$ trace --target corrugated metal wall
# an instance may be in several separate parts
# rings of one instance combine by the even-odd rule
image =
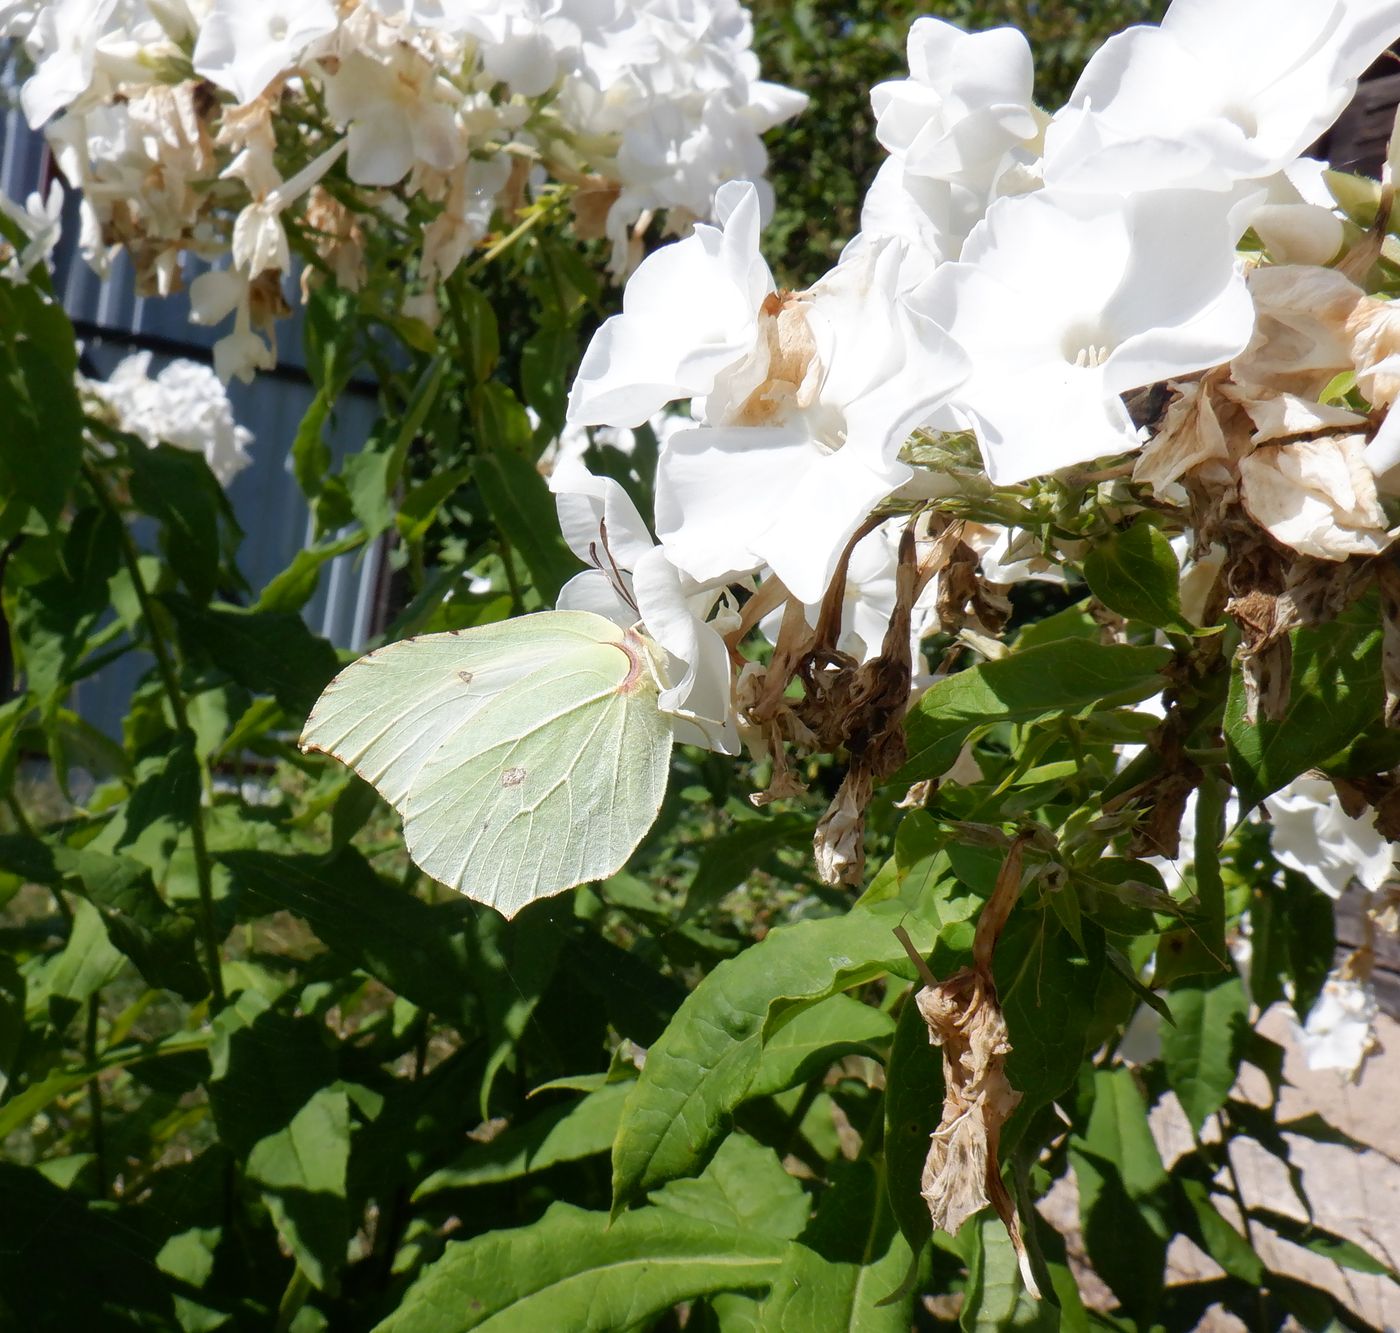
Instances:
[[[302,322],[299,315],[280,327],[278,373],[261,375],[250,385],[232,384],[230,397],[237,420],[253,432],[252,463],[230,484],[229,497],[246,536],[238,562],[253,589],[263,587],[311,538],[309,510],[290,471],[289,452],[298,424],[313,396],[302,358]],[[55,284],[67,311],[86,340],[86,359],[103,376],[127,353],[144,347],[153,350],[153,373],[176,354],[204,360],[224,328],[208,329],[190,323],[188,297],[144,299],[135,295],[132,266],[120,255],[108,280],[99,279],[76,252],[78,197],[71,192],[65,206],[63,238],[55,255]],[[377,547],[330,562],[305,613],[309,625],[341,647],[359,648],[374,630],[373,617],[383,548]],[[4,109],[4,94],[0,91],[0,190],[17,202],[46,184],[51,168],[43,135],[30,131],[18,109]],[[137,664],[120,663],[79,686],[76,707],[89,720],[111,734],[118,733]],[[342,397],[328,435],[335,453],[342,455],[363,443],[376,417],[374,395],[353,389]]]

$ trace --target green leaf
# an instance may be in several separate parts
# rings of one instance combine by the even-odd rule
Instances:
[[[88,899],[98,908],[112,943],[126,955],[152,987],[170,989],[186,1000],[197,1000],[209,992],[209,982],[199,961],[195,921],[171,909],[157,892],[149,868],[125,857],[109,856],[93,850],[72,851],[64,847],[56,851],[55,862],[66,874],[78,876]]]
[[[336,1086],[337,1055],[321,1022],[308,1017],[292,1017],[271,1008],[263,997],[245,990],[215,1018],[208,1097],[223,1144],[247,1163],[248,1177],[260,1186],[279,1232],[309,1280],[318,1286],[331,1285],[344,1259],[350,1232],[349,1215],[344,1196],[349,1131],[347,1094]]]
[[[366,538],[364,532],[353,532],[338,539],[301,549],[293,558],[290,564],[268,582],[252,609],[259,613],[298,613],[315,594],[321,572],[326,563],[361,546]]]
[[[1166,683],[1160,672],[1170,659],[1169,649],[1101,644],[1068,638],[1010,654],[1004,659],[975,666],[941,680],[925,692],[907,720],[909,760],[891,782],[897,784],[940,775],[953,764],[964,743],[989,724],[1008,721],[1025,722],[1063,711],[1077,711],[1097,704],[1134,702],[1158,693]]]
[[[500,340],[496,317],[490,301],[478,289],[459,279],[448,285],[450,306],[458,331],[466,366],[476,382],[481,383],[489,379],[499,358]]]
[[[554,500],[543,477],[526,458],[510,453],[499,452],[478,456],[475,465],[475,481],[504,537],[525,561],[536,589],[544,603],[552,606],[563,583],[580,571],[580,564],[566,544],[560,531]]]
[[[513,1180],[564,1163],[609,1151],[616,1134],[629,1087],[625,1081],[603,1085],[579,1101],[550,1108],[511,1126],[485,1144],[471,1144],[459,1164],[433,1172],[415,1191],[414,1199],[445,1191]]]
[[[1169,1002],[1176,1024],[1162,1030],[1162,1053],[1168,1079],[1195,1131],[1199,1132],[1206,1118],[1223,1106],[1237,1077],[1244,1037],[1248,1029],[1248,1000],[1242,983],[1236,976],[1213,984],[1197,983],[1182,986],[1170,991]]]
[[[186,655],[206,659],[244,687],[258,693],[271,693],[293,718],[305,718],[326,685],[339,669],[339,657],[329,642],[312,633],[298,615],[287,613],[259,613],[221,604],[200,607],[174,594],[162,598],[174,615]]]
[[[1179,601],[1180,570],[1169,540],[1144,516],[1126,529],[1113,531],[1095,541],[1083,564],[1084,576],[1092,592],[1105,605],[1122,616],[1177,633],[1193,634],[1196,630],[1184,620]]]
[[[466,1028],[472,1023],[471,976],[456,928],[455,903],[436,908],[383,882],[359,853],[346,847],[329,857],[250,851],[219,852],[216,859],[232,873],[244,913],[255,915],[281,909],[291,911],[305,919],[332,950],[417,1004]]]
[[[1038,1107],[1060,1096],[1073,1083],[1084,1057],[1088,1030],[1094,1016],[1094,999],[1104,964],[1101,932],[1086,923],[1083,933],[1089,952],[1087,959],[1068,933],[1047,914],[1024,910],[1014,913],[995,951],[994,972],[1012,1046],[1005,1065],[1011,1085],[1023,1094],[1015,1117],[1022,1125]]]
[[[300,421],[290,449],[292,471],[302,491],[310,500],[321,494],[331,463],[331,451],[324,439],[324,428],[329,418],[336,391],[324,383],[318,390]]]
[[[42,294],[33,283],[7,283],[0,295],[0,386],[6,405],[5,427],[0,432],[0,498],[7,534],[23,525],[32,510],[38,531],[56,528],[81,466],[83,417],[74,382],[77,367],[76,342],[72,327],[58,302]],[[20,509],[11,516],[11,505]]]
[[[691,918],[718,904],[728,893],[743,883],[748,875],[782,847],[805,846],[815,829],[812,817],[797,813],[784,813],[742,820],[725,833],[705,840],[698,867],[686,895],[682,919]]]
[[[125,452],[131,470],[130,493],[135,507],[159,521],[162,550],[172,571],[198,603],[211,599],[220,584],[225,527],[233,528],[233,518],[224,491],[201,454],[167,445],[148,448],[142,441],[131,440]]]
[[[349,1156],[349,1101],[344,1089],[323,1088],[313,1093],[282,1129],[264,1137],[254,1144],[246,1163],[247,1178],[261,1188],[274,1223],[309,1280],[318,1288],[330,1287],[345,1259],[351,1227],[346,1195],[346,1175]]]
[[[922,1171],[929,1151],[931,1135],[940,1123],[945,1090],[940,1049],[930,1042],[929,1029],[914,1001],[918,983],[907,994],[902,1004],[886,1070],[885,1123],[885,1151],[890,1205],[901,1231],[914,1252],[921,1252],[932,1231],[929,1207],[921,1192]]]
[[[879,1058],[883,1046],[895,1030],[895,1022],[887,1013],[844,994],[838,994],[798,1012],[765,1043],[760,1063],[748,1091],[748,1097],[771,1095],[798,1085],[825,1071],[835,1061],[853,1053]]]
[[[201,798],[201,778],[191,732],[167,732],[137,760],[129,799],[91,845],[101,850],[122,853],[146,865],[163,879],[178,841],[197,817]]]
[[[773,930],[763,940],[715,968],[688,997],[652,1049],[630,1095],[613,1155],[614,1208],[672,1178],[694,1173],[703,1164],[739,1104],[747,1097],[759,1068],[765,1040],[802,1008],[888,972],[909,977],[913,968],[892,930],[903,918],[903,912],[854,911],[843,917],[803,921]],[[912,918],[905,922],[917,949],[929,950],[935,928]]]
[[[576,335],[572,329],[546,327],[538,330],[526,343],[521,353],[521,384],[526,401],[540,417],[539,436],[546,441],[557,436],[564,426],[568,387],[572,380],[578,354]]]
[[[538,1222],[523,1228],[493,1231],[465,1242],[449,1244],[442,1257],[423,1272],[393,1314],[377,1327],[378,1333],[462,1333],[479,1328],[495,1333],[539,1333],[543,1330],[602,1333],[636,1326],[680,1302],[711,1292],[765,1288],[778,1270],[785,1241],[759,1232],[725,1230],[662,1207],[643,1207],[610,1221],[609,1215],[555,1202]]]
[[[760,1329],[777,1333],[907,1333],[911,1325],[915,1286],[902,1290],[915,1255],[891,1221],[875,1167],[866,1161],[841,1165],[813,1223],[799,1240],[790,1245],[757,1318]]]
[[[1265,1266],[1246,1238],[1229,1223],[1212,1202],[1210,1188],[1205,1182],[1187,1177],[1176,1177],[1174,1181],[1185,1199],[1195,1222],[1195,1238],[1201,1246],[1228,1274],[1254,1286],[1262,1285]]]
[[[395,518],[399,534],[405,542],[414,543],[422,540],[435,520],[442,504],[470,479],[473,470],[466,466],[437,472],[410,491],[399,506]]]
[[[1249,986],[1252,999],[1261,1011],[1289,994],[1299,1019],[1305,1019],[1321,992],[1336,955],[1336,924],[1333,900],[1307,876],[1286,868],[1275,882],[1258,885],[1250,898],[1250,936],[1252,952],[1249,970]]]
[[[1268,1208],[1258,1207],[1247,1210],[1249,1218],[1268,1227],[1286,1240],[1351,1270],[1386,1277],[1393,1282],[1400,1282],[1400,1274],[1388,1264],[1376,1258],[1358,1244],[1308,1222],[1296,1219]]]
[[[176,1328],[170,1292],[155,1276],[156,1245],[119,1205],[91,1200],[51,1183],[37,1170],[0,1161],[0,1193],[7,1204],[0,1212],[0,1303],[5,1326],[17,1330],[148,1330]]]
[[[1261,718],[1254,726],[1246,722],[1244,681],[1238,670],[1232,672],[1224,725],[1231,774],[1243,809],[1247,810],[1309,769],[1319,766],[1369,728],[1375,727],[1382,711],[1384,691],[1381,656],[1382,629],[1375,599],[1368,596],[1328,624],[1296,630],[1293,635],[1293,665],[1291,693],[1283,716],[1275,722]]]
[[[1005,1330],[1033,1330],[1037,1333],[1053,1333],[1061,1327],[1058,1311],[1047,1301],[1037,1301],[1028,1294],[1021,1279],[1016,1254],[1004,1226],[997,1217],[985,1212],[965,1225],[964,1231],[972,1233],[967,1291],[958,1326],[967,1333],[1001,1333]]]
[[[1080,1212],[1086,1249],[1095,1270],[1115,1292],[1125,1309],[1141,1321],[1148,1320],[1162,1293],[1169,1228],[1163,1219],[1162,1198],[1168,1180],[1149,1125],[1146,1106],[1129,1069],[1097,1070],[1092,1075],[1093,1101],[1085,1130],[1071,1140],[1070,1155],[1080,1193]]]
[[[768,1236],[789,1239],[797,1236],[809,1220],[810,1202],[800,1183],[785,1170],[775,1152],[742,1133],[728,1135],[703,1173],[697,1178],[672,1181],[651,1196],[651,1203],[723,1230],[750,1230]]]

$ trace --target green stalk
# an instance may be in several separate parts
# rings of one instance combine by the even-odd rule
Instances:
[[[161,681],[180,735],[189,739],[200,769],[202,790],[209,791],[211,784],[205,761],[198,756],[195,738],[169,646],[161,634],[153,601],[141,575],[138,552],[123,518],[96,468],[85,460],[82,470],[100,503],[116,520],[122,557],[131,577]],[[208,854],[202,799],[195,806],[191,829],[199,899],[202,942],[215,1010],[221,1009],[226,1001],[221,970],[221,959],[212,893],[212,863]]]

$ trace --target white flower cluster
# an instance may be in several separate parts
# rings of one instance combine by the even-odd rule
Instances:
[[[161,443],[202,454],[218,481],[225,486],[252,461],[247,451],[253,439],[252,433],[236,422],[223,384],[209,367],[184,359],[174,359],[154,377],[150,374],[151,352],[143,351],[126,356],[104,381],[82,380],[82,387],[114,411],[119,428],[136,436],[153,448]]]
[[[20,37],[34,68],[20,96],[31,125],[44,125],[66,179],[83,190],[83,253],[99,271],[118,248],[133,255],[142,291],[167,293],[179,287],[184,254],[233,263],[193,292],[198,319],[236,319],[217,356],[220,374],[247,377],[274,357],[263,338],[285,307],[280,281],[291,265],[286,219],[293,215],[327,267],[349,288],[363,280],[368,232],[394,235],[399,255],[416,248],[418,285],[407,312],[432,319],[435,288],[498,222],[510,222],[522,201],[552,181],[572,187],[577,230],[611,238],[613,269],[620,274],[632,263],[634,237],[660,209],[677,233],[707,213],[717,185],[735,176],[761,178],[767,160],[759,135],[804,106],[804,96],[760,80],[748,12],[735,0],[305,0],[291,7],[278,0],[53,0],[0,6],[0,37]],[[326,174],[344,157],[344,179]]]
[[[654,530],[661,541],[654,561],[695,612],[691,634],[714,636],[702,607],[735,581],[768,580],[808,608],[823,601],[850,543],[883,507],[908,514],[920,500],[959,489],[947,472],[921,465],[917,443],[971,430],[991,482],[1002,487],[1140,448],[1145,440],[1124,402],[1129,391],[1188,379],[1183,402],[1202,387],[1193,377],[1249,354],[1235,390],[1245,434],[1247,484],[1281,541],[1338,543],[1329,560],[1390,541],[1365,456],[1367,419],[1313,402],[1338,369],[1358,369],[1381,407],[1394,395],[1380,374],[1385,339],[1358,337],[1357,300],[1376,321],[1390,310],[1335,271],[1275,263],[1256,272],[1236,248],[1251,226],[1274,238],[1279,257],[1311,264],[1334,259],[1345,238],[1341,217],[1314,197],[1321,167],[1300,157],[1348,103],[1360,74],[1400,33],[1400,0],[1174,0],[1162,24],[1123,31],[1094,54],[1067,105],[1051,116],[1032,104],[1032,59],[1023,35],[1010,28],[971,35],[935,18],[919,18],[909,34],[910,77],[874,89],[878,137],[890,154],[865,200],[861,230],[832,270],[804,292],[778,291],[759,250],[761,197],[746,183],[726,184],[716,197],[715,224],[649,256],[627,282],[622,313],[604,324],[585,355],[569,401],[573,424],[630,428],[676,400],[690,399],[695,426],[670,434],[659,460]],[[1319,350],[1297,338],[1270,339],[1290,274],[1294,306],[1307,307],[1296,284],[1315,273],[1351,289],[1350,335]],[[715,723],[728,718],[728,658],[707,650],[718,678],[700,683],[696,647],[673,646],[685,665],[675,689]],[[1212,457],[1198,430],[1177,446],[1164,486]],[[1267,370],[1289,348],[1312,356],[1306,391]],[[1345,421],[1359,434],[1289,449],[1284,445]],[[1288,486],[1295,511],[1317,488],[1327,492],[1288,530]],[[1237,473],[1241,462],[1223,436],[1221,451]]]
[[[827,876],[853,879],[860,867],[860,809],[903,754],[882,700],[918,686],[917,656],[896,646],[935,625],[995,654],[996,591],[985,584],[1033,575],[1037,545],[938,517],[953,496],[1027,495],[1026,482],[1141,450],[1136,477],[1179,506],[1194,534],[1182,608],[1203,615],[1237,511],[1294,553],[1337,562],[1384,549],[1392,540],[1375,475],[1395,460],[1384,412],[1399,393],[1400,324],[1342,260],[1366,242],[1323,190],[1321,165],[1301,157],[1353,96],[1360,73],[1400,34],[1400,0],[1174,0],[1161,25],[1128,28],[1093,55],[1067,105],[1050,115],[1033,104],[1031,51],[1014,29],[969,34],[932,17],[916,20],[908,37],[910,76],[873,89],[878,138],[890,154],[863,203],[862,228],[832,270],[804,291],[779,291],[759,249],[762,197],[744,181],[721,187],[710,224],[644,260],[585,354],[569,400],[573,426],[634,428],[675,402],[688,399],[694,424],[669,434],[658,458],[653,538],[625,499],[575,466],[552,477],[574,548],[594,566],[563,598],[644,626],[672,657],[663,706],[718,749],[742,739],[758,754],[842,747],[862,756],[818,831],[818,860]],[[1157,385],[1176,398],[1155,436],[1137,425],[1128,398]],[[1349,374],[1373,410],[1369,415],[1331,402],[1328,386]],[[742,659],[738,641],[759,625],[773,642],[772,666]],[[1202,521],[1187,483],[1218,497]],[[800,678],[806,705],[783,704],[783,689]],[[973,438],[985,476],[957,458]],[[780,770],[768,796],[797,789]],[[1127,478],[1131,465],[1077,475]]]

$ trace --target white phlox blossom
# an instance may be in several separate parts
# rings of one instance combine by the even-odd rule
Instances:
[[[972,374],[952,402],[975,425],[989,476],[997,484],[1015,482],[1135,448],[1140,439],[1120,395],[1132,389],[1215,365],[1245,349],[1253,329],[1253,309],[1243,274],[1235,263],[1231,222],[1221,196],[1205,191],[1162,191],[1125,198],[1045,191],[997,201],[969,239],[960,262],[941,266],[910,300],[950,334],[971,358]]]
[[[721,378],[703,406],[701,427],[675,435],[658,464],[656,531],[678,565],[699,579],[768,565],[801,602],[817,602],[826,590],[843,549],[869,513],[914,477],[913,469],[898,456],[912,429],[929,418],[968,374],[966,358],[946,334],[899,295],[903,244],[891,238],[842,263],[811,289],[766,301],[756,349]]]
[[[1369,1054],[1379,1045],[1374,1024],[1379,1011],[1372,988],[1364,981],[1333,974],[1326,981],[1304,1024],[1293,1023],[1293,1032],[1310,1070],[1335,1070],[1348,1077],[1356,1077]]]
[[[334,33],[340,19],[331,0],[301,0],[293,6],[282,0],[216,0],[201,25],[191,60],[195,71],[232,94],[238,103],[248,103],[261,94],[274,79],[296,66],[313,43]]]
[[[891,153],[865,198],[855,248],[890,234],[911,241],[908,283],[927,275],[938,262],[959,258],[964,240],[998,194],[1023,192],[1018,170],[1034,161],[1046,118],[1032,102],[1033,66],[1029,46],[1020,31],[1006,27],[972,35],[939,19],[919,18],[911,27],[907,47],[910,77],[877,84],[871,95],[878,141]]]
[[[747,182],[723,186],[714,204],[718,226],[698,225],[690,237],[657,250],[642,263],[623,290],[623,312],[606,321],[586,350],[570,394],[569,419],[579,425],[639,426],[670,401],[709,394],[719,374],[742,359],[754,348],[762,303],[775,290],[772,276],[758,251],[759,207],[756,191]]]
[[[639,626],[667,655],[661,671],[659,707],[673,718],[677,740],[730,754],[738,752],[738,738],[730,704],[731,678],[730,653],[723,637],[738,621],[722,584],[708,587],[689,579],[667,559],[665,551],[654,543],[626,490],[612,478],[594,476],[579,461],[563,460],[550,476],[564,537],[576,555],[591,567],[565,584],[555,604],[561,609],[592,611],[626,627]]]
[[[1327,129],[1351,99],[1360,73],[1400,34],[1400,5],[1388,0],[1174,0],[1159,26],[1135,26],[1107,40],[1089,61],[1065,109],[1046,134],[1046,177],[1051,182],[1091,189],[1177,185],[1225,190],[1238,181],[1265,178],[1285,168]]]
[[[652,218],[677,235],[708,215],[716,191],[728,178],[761,178],[767,159],[759,135],[800,110],[806,97],[760,79],[749,13],[735,0],[314,0],[292,7],[269,0],[55,0],[49,5],[7,4],[0,14],[4,34],[20,39],[35,68],[20,93],[31,124],[44,123],[65,177],[83,193],[80,250],[99,273],[122,249],[132,256],[141,295],[178,291],[185,254],[216,261],[228,252],[246,277],[289,269],[291,256],[282,214],[307,224],[298,232],[336,278],[358,285],[398,227],[359,227],[354,217],[377,214],[420,232],[418,288],[403,307],[427,319],[436,312],[437,287],[490,232],[510,233],[523,209],[553,183],[574,188],[578,234],[612,239],[612,271],[620,276],[636,262]],[[348,188],[312,195],[283,189],[315,159],[331,163],[341,141]],[[771,190],[759,179],[760,202],[771,206]]]
[[[1273,855],[1281,864],[1309,878],[1333,898],[1339,898],[1354,878],[1369,892],[1376,892],[1395,872],[1395,846],[1375,828],[1372,817],[1354,818],[1345,812],[1332,784],[1323,778],[1302,776],[1267,798]]]
[[[62,185],[56,180],[51,183],[46,197],[34,192],[29,195],[22,207],[0,194],[0,212],[17,227],[25,239],[21,248],[17,252],[0,236],[0,278],[12,281],[22,280],[37,266],[47,263],[61,236],[64,193]]]
[[[150,375],[151,352],[143,351],[125,357],[103,382],[85,381],[85,387],[115,411],[121,428],[153,447],[161,443],[202,454],[218,481],[226,486],[252,461],[247,450],[254,440],[250,431],[235,422],[226,391],[218,376],[207,366],[185,359],[174,359],[155,376]]]

